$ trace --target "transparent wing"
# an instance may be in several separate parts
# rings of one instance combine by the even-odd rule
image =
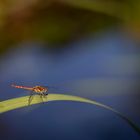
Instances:
[[[48,85],[50,86],[42,86],[48,89],[48,92],[47,93],[55,92],[56,93],[65,93],[66,92],[67,93],[72,91],[72,89],[64,86],[52,86]]]

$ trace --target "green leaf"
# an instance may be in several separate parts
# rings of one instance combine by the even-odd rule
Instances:
[[[43,98],[44,103],[45,102],[54,101],[71,101],[87,103],[92,104],[97,106],[111,111],[128,123],[140,136],[140,128],[130,120],[130,119],[123,115],[121,113],[114,109],[108,106],[95,101],[80,97],[76,96],[67,95],[59,94],[50,94]],[[4,101],[0,102],[0,113],[2,113],[12,110],[23,107],[27,107],[28,105],[28,100],[29,96],[25,96],[23,97],[22,97],[11,99]],[[42,102],[43,101],[39,100],[40,96],[36,95],[35,95],[30,105],[37,104]]]

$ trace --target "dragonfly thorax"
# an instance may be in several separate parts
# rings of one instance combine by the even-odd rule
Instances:
[[[34,88],[33,86],[33,91],[37,93],[45,93],[49,90],[45,87],[39,86],[35,86]]]

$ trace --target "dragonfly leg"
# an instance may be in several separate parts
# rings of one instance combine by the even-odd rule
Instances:
[[[47,93],[43,93],[43,97],[46,98],[48,94]]]
[[[43,93],[41,93],[39,94],[42,101],[44,104],[43,98],[44,98],[49,94]]]
[[[28,105],[30,105],[33,99],[34,93],[35,92],[31,92],[28,100]]]
[[[42,101],[42,103],[44,103],[43,98],[43,94],[41,92],[39,95]]]

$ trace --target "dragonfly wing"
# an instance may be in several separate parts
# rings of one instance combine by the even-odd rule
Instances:
[[[47,88],[49,93],[51,92],[62,93],[67,92],[71,92],[71,89],[67,88],[68,87],[64,87],[50,86],[45,86],[43,87]]]

